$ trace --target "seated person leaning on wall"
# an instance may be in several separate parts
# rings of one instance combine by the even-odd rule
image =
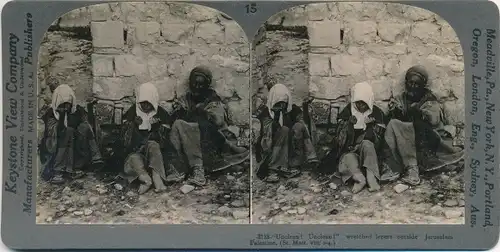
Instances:
[[[292,97],[287,87],[282,84],[275,84],[270,90],[267,100],[267,104],[260,107],[257,112],[261,125],[260,135],[256,142],[256,155],[258,164],[257,176],[266,182],[272,183],[280,181],[280,176],[287,178],[298,176],[301,172],[301,166],[305,164],[314,164],[318,163],[317,155],[311,137],[315,132],[311,133],[311,129],[307,127],[302,118],[303,111],[297,106],[292,104]]]
[[[352,189],[353,193],[358,193],[368,184],[369,192],[378,191],[380,188],[378,181],[380,178],[379,164],[383,164],[377,154],[382,152],[384,137],[386,118],[382,110],[374,104],[374,95],[371,86],[366,82],[355,84],[351,91],[351,103],[346,106],[338,116],[337,129],[331,151],[322,161],[318,169],[332,173],[337,173],[341,177],[343,184],[352,180],[355,183]]]

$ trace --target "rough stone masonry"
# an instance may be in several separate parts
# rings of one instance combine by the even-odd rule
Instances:
[[[335,119],[335,114],[327,109],[333,106],[342,107],[348,99],[349,86],[361,81],[369,81],[374,87],[378,105],[384,108],[389,97],[402,91],[401,83],[405,70],[414,64],[426,65],[431,75],[431,88],[443,102],[447,117],[451,124],[459,124],[464,122],[464,76],[463,53],[457,36],[448,23],[436,14],[422,9],[405,5],[388,3],[345,3],[312,4],[293,8],[276,14],[263,27],[255,40],[251,91],[255,98],[265,98],[266,86],[280,81],[289,86],[294,96],[294,102],[298,103],[308,96],[315,96],[316,122],[321,124]],[[171,101],[186,91],[185,81],[190,69],[199,64],[206,64],[212,67],[217,81],[216,89],[230,105],[236,126],[248,127],[250,97],[249,86],[249,43],[239,25],[228,17],[209,8],[190,4],[152,2],[148,3],[115,3],[94,5],[69,12],[55,21],[45,36],[40,49],[39,72],[40,108],[50,103],[51,93],[59,84],[66,83],[74,88],[80,103],[84,104],[89,97],[118,98],[131,95],[138,84],[151,81],[157,85],[162,99],[162,105],[168,109]],[[112,121],[111,113],[102,113],[103,121]],[[108,111],[109,106],[103,104],[100,111]]]
[[[141,83],[152,82],[157,86],[163,106],[169,110],[172,101],[186,92],[188,72],[197,65],[208,65],[213,70],[217,91],[228,103],[233,116],[234,125],[248,127],[250,95],[249,90],[249,55],[250,51],[245,34],[235,21],[217,11],[206,7],[188,4],[156,2],[143,3],[118,3],[100,4],[74,10],[64,15],[55,22],[46,34],[41,50],[39,79],[43,84],[40,89],[41,96],[40,105],[49,104],[51,92],[58,84],[66,83],[74,88],[80,103],[85,103],[89,97],[94,96],[110,99],[119,99],[125,96],[132,96],[135,88]],[[102,120],[113,120],[109,112]]]
[[[463,53],[458,39],[452,27],[438,15],[426,10],[406,5],[389,3],[344,3],[326,3],[303,5],[286,10],[275,15],[263,26],[254,42],[254,58],[255,70],[252,74],[252,89],[254,96],[254,102],[265,99],[268,86],[279,82],[289,86],[294,96],[294,102],[299,103],[309,96],[316,98],[314,106],[318,112],[315,118],[317,123],[323,123],[327,120],[335,120],[335,115],[327,115],[328,109],[333,104],[339,108],[343,107],[348,99],[350,87],[357,82],[368,81],[373,86],[378,106],[385,108],[390,95],[401,93],[405,70],[415,64],[421,64],[427,67],[431,80],[430,86],[443,103],[447,118],[452,125],[464,123],[464,72]]]

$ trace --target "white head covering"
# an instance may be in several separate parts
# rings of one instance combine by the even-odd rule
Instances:
[[[57,110],[58,106],[66,102],[71,104],[72,105],[70,113],[72,114],[76,112],[76,97],[74,92],[71,87],[65,84],[61,84],[63,85],[60,85],[55,89],[52,97],[51,106],[54,115],[57,120],[59,120],[59,112],[57,112]],[[65,117],[64,124],[67,128],[67,117]]]
[[[151,119],[157,114],[159,102],[159,94],[157,89],[155,85],[151,83],[145,83],[141,85],[136,89],[136,112],[137,116],[141,117],[142,121],[142,125],[139,125],[139,129],[144,130],[151,130]],[[146,113],[143,111],[141,109],[140,103],[145,101],[150,102],[154,109],[150,113]]]
[[[288,88],[285,85],[281,84],[275,84],[270,90],[268,95],[267,104],[270,116],[274,119],[274,113],[272,109],[275,104],[279,102],[286,102],[288,105],[286,109],[286,112],[290,112],[292,109],[292,98]],[[283,116],[281,116],[279,120],[280,125],[283,125]]]
[[[351,114],[357,118],[357,122],[354,126],[355,129],[361,129],[366,130],[366,125],[365,121],[372,112],[373,110],[374,99],[374,95],[373,90],[371,86],[368,82],[362,82],[354,85],[351,89]],[[358,101],[364,101],[368,106],[368,110],[363,113],[359,112],[356,107],[354,103]]]

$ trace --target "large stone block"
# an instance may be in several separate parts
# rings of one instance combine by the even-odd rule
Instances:
[[[182,58],[176,58],[178,59],[173,59],[166,61],[168,75],[180,77],[182,76],[182,80],[183,79],[187,80],[189,73],[190,69],[185,68],[182,63],[184,63],[183,62]]]
[[[436,95],[438,99],[442,99],[447,100],[448,98],[452,98],[453,100],[453,97],[449,97],[453,95],[449,79],[444,76],[442,77],[431,80],[433,81],[429,83],[429,89]]]
[[[372,20],[378,17],[380,14],[384,12],[386,8],[385,3],[381,3],[373,2],[370,3],[366,2],[338,2],[337,4],[339,12],[342,13],[345,19],[358,20]]]
[[[450,125],[454,125],[461,124],[465,123],[465,101],[461,100],[457,100],[455,101],[449,101],[444,103],[443,106],[445,117]]]
[[[396,17],[403,18],[408,20],[415,21],[429,20],[433,18],[434,17],[434,13],[430,11],[421,8],[408,5],[392,3],[388,4],[387,3],[387,7],[388,13]]]
[[[239,24],[233,21],[229,21],[224,23],[224,31],[225,41],[226,45],[230,45],[234,43],[247,43],[248,41],[245,33],[241,26],[237,25]]]
[[[334,55],[333,57],[332,55],[330,62],[331,62],[332,72],[333,75],[342,76],[347,76],[356,75],[363,72],[364,70],[364,66],[361,58],[355,57],[356,56],[344,55]]]
[[[387,100],[391,97],[392,93],[392,88],[394,80],[389,78],[383,77],[380,78],[375,80],[369,81],[369,82],[372,87],[374,94],[375,100],[380,101]]]
[[[91,26],[91,30],[93,38],[93,47],[103,47],[122,48],[124,45],[124,27],[122,22],[118,21],[108,21],[106,22],[92,22]]]
[[[239,74],[235,72],[232,72],[228,69],[220,73],[221,78],[216,82],[214,87],[219,95],[225,98],[241,101],[248,101],[250,96],[249,88],[249,78],[247,75]]]
[[[439,56],[440,55],[428,55],[427,59],[438,67],[442,67],[448,69],[453,72],[456,73],[462,73],[464,70],[464,63],[460,61],[458,61],[452,58]]]
[[[421,41],[417,40],[413,39],[415,40],[410,41],[410,45],[408,47],[408,54],[416,55],[419,58],[424,58],[431,54],[441,54],[437,51],[442,51],[443,47],[441,47],[441,45],[431,43],[427,44],[423,44]]]
[[[384,61],[381,59],[375,58],[369,57],[371,58],[365,58],[364,60],[364,64],[366,75],[367,78],[371,78],[378,77],[382,76],[384,73]]]
[[[135,24],[134,23],[135,29],[135,38],[137,42],[138,42],[145,43],[143,42],[151,43],[155,42],[160,35],[161,25],[157,22],[139,22]]]
[[[378,32],[379,36],[382,40],[394,43],[395,42],[403,41],[404,39],[408,34],[410,29],[410,25],[408,24],[400,23],[396,23],[382,22],[384,23],[379,23],[378,28]]]
[[[165,40],[170,42],[177,43],[181,43],[183,42],[192,36],[194,32],[194,26],[193,24],[185,23],[162,23],[161,25],[162,35]]]
[[[157,43],[148,45],[149,54],[153,55],[164,56],[168,58],[174,58],[187,56],[191,53],[191,49],[188,45],[184,44],[169,44],[167,45],[163,43]],[[133,48],[132,54],[143,57],[147,56],[148,52],[144,50],[145,47],[139,45]]]
[[[357,22],[353,22],[348,24],[348,28],[349,27],[351,32],[350,36],[351,36],[353,42],[361,45],[373,42],[376,38],[377,34],[377,26],[376,22],[370,21],[361,21]]]
[[[206,23],[201,23],[196,26],[195,29],[195,35],[197,38],[202,40],[206,43],[210,45],[211,44],[223,44],[224,42],[224,35],[223,26],[213,22],[204,22]]]
[[[348,78],[326,77],[318,77],[312,76],[310,79],[310,92],[312,96],[317,98],[324,99],[330,99],[332,100],[341,98],[349,95],[350,85],[353,82]]]
[[[306,11],[308,15],[309,20],[312,21],[319,21],[326,20],[330,17],[331,13],[326,3],[316,3],[312,4],[308,4],[306,7]]]
[[[396,43],[390,46],[385,45],[381,44],[374,43],[370,44],[363,45],[363,49],[370,53],[387,55],[391,57],[394,57],[398,55],[404,55],[408,53],[408,45],[406,44],[400,43],[402,44]]]
[[[243,61],[238,57],[224,57],[220,55],[214,55],[210,58],[210,62],[217,65],[222,68],[226,68],[231,69],[239,73],[245,73],[249,72],[250,66],[249,62],[247,61]]]
[[[88,8],[78,8],[67,13],[62,16],[61,17],[59,24],[60,27],[65,28],[83,27],[87,27],[90,25],[91,19],[91,14]]]
[[[438,98],[446,100],[465,100],[465,79],[463,76],[457,77],[440,76],[440,77],[435,79],[429,84],[429,88],[433,91]]]
[[[167,76],[168,74],[167,60],[166,59],[157,57],[153,55],[150,55],[147,59],[147,63],[149,72],[149,76],[154,80],[162,76]]]
[[[465,101],[465,76],[461,75],[462,76],[450,77],[448,82],[447,84],[449,85],[454,97],[458,98],[458,100]]]
[[[441,26],[441,32],[442,42],[445,43],[459,43],[460,41],[454,29],[448,24]]]
[[[309,71],[310,75],[315,76],[321,76],[326,77],[331,75],[330,63],[330,59],[327,55],[313,54],[309,54]]]
[[[147,2],[149,3],[141,2],[132,2],[130,3],[122,3],[121,8],[123,19],[128,23],[134,23],[144,21],[150,21],[165,20],[169,12],[169,8],[167,3],[163,2]]]
[[[341,38],[341,27],[339,22],[333,21],[310,21],[308,24],[308,31],[310,42],[310,47],[338,47],[342,43]]]
[[[121,21],[125,20],[125,19],[122,14],[122,10],[121,5],[126,3],[118,3],[114,2],[116,3],[109,3],[93,5],[88,7],[91,13],[91,17],[92,21],[116,21],[121,20]]]
[[[413,21],[431,20],[435,15],[434,13],[428,10],[422,8],[410,6],[411,5],[404,5],[404,16],[408,18]]]
[[[121,78],[113,77],[94,77],[93,89],[93,93],[99,97],[111,99],[120,99],[126,96],[131,96],[134,94],[134,90],[139,84],[138,78],[132,77],[125,77]]]
[[[189,7],[187,4],[182,4],[184,5],[176,4],[181,6],[178,6],[188,11],[187,14],[190,19],[199,22],[207,21],[215,19],[220,13],[220,12],[214,9],[207,7],[199,5],[192,4],[191,3]]]
[[[297,6],[279,12],[272,16],[267,20],[267,23],[272,25],[295,26],[305,26],[308,20],[308,14],[306,11],[304,6]]]
[[[147,66],[147,62],[143,58],[132,55],[116,55],[115,58],[115,70],[116,76],[136,76],[141,80],[145,75],[149,76],[149,72]]]
[[[83,69],[89,68],[90,66],[87,61],[89,58],[88,56],[79,53],[71,52],[61,52],[53,55],[52,61],[47,69],[49,73],[53,76],[59,76],[56,78],[62,78],[69,77],[71,74],[79,72]]]
[[[399,60],[395,59],[388,59],[384,60],[384,75],[391,75],[395,73],[399,70]]]
[[[100,77],[111,77],[114,75],[114,71],[113,62],[114,58],[113,56],[105,55],[93,54],[92,57],[93,76]]]
[[[91,15],[91,20],[94,21],[106,21],[111,19],[112,15],[112,11],[110,5],[106,3],[107,4],[100,4],[89,6],[89,8]]]
[[[440,28],[438,25],[428,22],[418,22],[420,23],[415,23],[412,28],[412,35],[417,38],[421,40],[424,44],[438,42],[441,36]]]
[[[39,49],[38,58],[38,66],[41,68],[43,68],[47,66],[50,62],[50,52],[48,48],[48,45],[42,44]]]

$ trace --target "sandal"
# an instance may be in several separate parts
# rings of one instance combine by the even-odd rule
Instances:
[[[50,183],[53,184],[64,184],[66,181],[63,175],[61,174],[56,174],[55,176],[51,178]]]
[[[280,179],[276,173],[273,173],[271,174],[264,179],[265,182],[270,183],[276,183],[280,181]]]
[[[294,178],[299,176],[301,175],[301,171],[297,169],[292,169],[288,171],[283,171],[285,177],[291,179],[289,178]]]
[[[409,167],[406,174],[401,180],[405,183],[412,186],[416,186],[420,184],[421,182],[421,180],[419,176],[419,167],[417,166],[412,166],[410,167]]]
[[[82,171],[73,171],[75,172],[70,172],[69,175],[70,178],[73,179],[78,179],[83,178],[86,174]]]

